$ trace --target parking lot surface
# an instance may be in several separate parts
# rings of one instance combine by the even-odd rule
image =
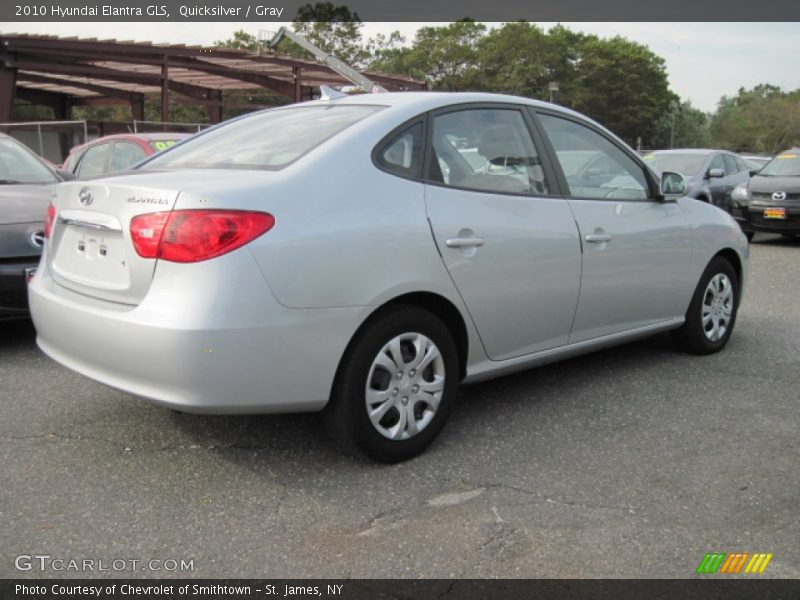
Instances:
[[[764,577],[800,577],[800,443],[800,241],[759,234],[752,246],[751,274],[734,334],[726,350],[706,358],[676,353],[665,335],[461,389],[459,405],[438,441],[420,458],[390,467],[341,457],[326,438],[317,415],[214,417],[174,413],[91,381],[59,366],[38,351],[30,322],[0,325],[0,577],[157,576],[244,577],[689,577],[708,551],[774,553]],[[14,557],[34,554],[69,559],[192,560],[193,572],[126,570],[119,572],[17,571]]]

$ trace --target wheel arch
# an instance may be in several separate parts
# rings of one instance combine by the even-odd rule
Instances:
[[[733,268],[737,278],[737,293],[740,298],[743,285],[743,267],[741,258],[737,252],[731,248],[724,248],[715,254],[711,259],[709,263],[719,256],[729,262]]]
[[[399,306],[411,306],[421,308],[433,314],[443,322],[452,335],[458,352],[459,372],[459,381],[465,377],[469,348],[469,336],[465,320],[458,308],[448,299],[437,293],[420,291],[401,294],[385,302],[373,310],[363,321],[351,337],[340,360],[336,375],[337,380],[345,356],[349,353],[354,343],[371,323],[380,318],[389,310]]]

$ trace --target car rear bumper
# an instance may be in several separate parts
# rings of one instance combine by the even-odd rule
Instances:
[[[327,402],[340,357],[359,321],[363,308],[300,310],[285,308],[276,302],[248,251],[239,252],[236,266],[226,257],[193,265],[160,264],[146,299],[137,306],[122,305],[86,297],[57,285],[46,267],[39,270],[29,287],[30,304],[39,347],[58,363],[97,381],[180,411],[218,414],[296,412],[321,409]]]
[[[27,269],[37,268],[39,261],[39,257],[16,261],[0,263],[0,319],[20,317],[28,317],[27,285],[25,275]]]

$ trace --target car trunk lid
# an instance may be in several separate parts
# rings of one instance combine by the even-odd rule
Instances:
[[[67,182],[58,186],[53,203],[57,212],[47,249],[48,263],[54,278],[60,285],[88,296],[120,303],[136,305],[144,298],[152,281],[157,259],[145,259],[138,255],[131,240],[130,222],[136,215],[172,210],[181,191],[190,181],[193,186],[202,185],[205,178],[219,179],[218,175],[205,173],[192,173],[189,178],[185,172],[142,172],[96,180]]]

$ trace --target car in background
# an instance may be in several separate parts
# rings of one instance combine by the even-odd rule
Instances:
[[[800,148],[795,147],[777,155],[749,180],[749,184],[737,186],[732,195],[734,204],[732,214],[748,237],[752,238],[753,234],[757,231],[782,234],[786,237],[800,235]]]
[[[673,149],[648,152],[643,158],[645,162],[658,174],[665,171],[670,171],[682,174],[686,180],[688,196],[714,205],[728,212],[731,210],[731,194],[736,186],[748,182],[750,175],[750,169],[743,159],[734,153],[722,150],[702,149]]]
[[[725,212],[684,195],[683,176],[665,171],[660,180],[625,142],[583,115],[545,102],[485,93],[400,92],[326,98],[246,115],[210,129],[120,175],[59,185],[50,209],[50,230],[40,268],[28,287],[38,346],[58,362],[86,376],[182,412],[234,414],[322,410],[330,434],[346,450],[391,463],[417,455],[436,437],[455,405],[458,386],[664,331],[672,331],[678,346],[697,355],[720,351],[730,338],[747,272],[748,244],[740,228]],[[564,174],[576,151],[590,150],[599,170],[572,182]]]
[[[149,156],[164,150],[187,138],[191,134],[181,133],[139,133],[135,134],[120,134],[105,136],[73,148],[70,152],[63,165],[63,170],[72,173],[75,177],[83,179],[101,176],[107,174],[126,170]]]
[[[4,134],[0,134],[0,319],[25,317],[28,313],[26,278],[38,265],[45,236],[45,220],[54,184],[66,178],[23,144]]]
[[[741,154],[739,155],[744,161],[750,170],[751,175],[753,175],[759,171],[770,161],[772,157],[768,156],[746,154],[748,155]]]

